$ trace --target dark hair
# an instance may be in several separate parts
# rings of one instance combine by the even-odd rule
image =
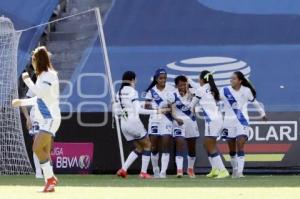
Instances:
[[[255,89],[250,82],[244,75],[242,72],[238,71],[234,72],[234,73],[237,77],[240,81],[241,79],[241,84],[246,87],[248,87],[251,91],[254,98],[256,98],[256,91]]]
[[[34,50],[32,55],[32,59],[34,59],[36,63],[36,74],[37,76],[41,74],[42,72],[47,71],[48,71],[49,67],[51,69],[53,69],[53,67],[50,60],[50,54],[44,46],[40,46]]]
[[[125,73],[124,71],[122,78],[122,82],[121,86],[119,90],[119,99],[121,108],[124,109],[124,105],[122,104],[121,91],[122,90],[124,86],[130,86],[130,81],[134,80],[136,78],[136,74],[132,71],[126,71]]]
[[[154,75],[153,78],[152,82],[151,83],[146,90],[146,92],[147,92],[154,87],[157,83],[157,78],[158,78],[160,74],[167,74],[166,70],[161,68],[156,70]]]
[[[200,79],[205,83],[208,83],[210,85],[210,89],[213,95],[215,100],[218,101],[220,100],[220,94],[218,89],[215,83],[213,76],[209,71],[205,70],[203,71],[202,71],[200,75]]]
[[[126,71],[125,73],[124,71],[122,78],[122,82],[121,86],[119,90],[119,94],[120,93],[124,86],[130,86],[130,81],[134,80],[136,78],[136,74],[132,71]]]
[[[176,77],[174,81],[176,86],[177,84],[178,86],[178,84],[180,81],[185,82],[187,82],[187,78],[185,76],[181,75],[180,75]]]

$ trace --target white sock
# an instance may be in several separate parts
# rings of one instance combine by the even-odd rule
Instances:
[[[127,158],[123,166],[122,167],[123,170],[127,171],[127,170],[138,157],[138,156],[137,152],[133,151],[132,151]]]
[[[170,154],[168,153],[162,153],[161,162],[161,173],[166,173],[168,167],[170,156]]]
[[[153,169],[158,168],[159,168],[158,164],[159,158],[159,153],[153,154],[152,152],[151,154],[151,161]]]
[[[218,156],[212,157],[212,161],[216,168],[220,170],[224,170],[225,168],[225,167],[220,156],[221,155],[216,155]]]
[[[242,155],[238,155],[237,160],[237,169],[238,173],[242,174],[244,169],[245,159],[244,152]]]
[[[39,160],[35,153],[33,153],[33,157],[35,168],[36,174],[38,174],[42,175],[42,171]]]
[[[183,156],[178,156],[180,155],[176,156],[175,160],[176,162],[177,170],[182,170],[183,168]]]
[[[236,156],[231,156],[231,165],[233,170],[237,170],[237,156],[235,155]]]
[[[213,170],[214,169],[217,167],[213,164],[212,157],[208,156],[208,159],[210,164]]]
[[[151,152],[149,151],[144,151],[142,157],[142,163],[141,172],[146,173],[147,173],[148,166],[150,161],[150,156]]]
[[[53,169],[51,165],[49,159],[48,161],[42,164],[40,164],[43,171],[44,176],[45,180],[45,181],[50,178],[54,176]]]
[[[188,168],[189,168],[193,169],[194,167],[195,162],[196,158],[195,156],[188,156]]]

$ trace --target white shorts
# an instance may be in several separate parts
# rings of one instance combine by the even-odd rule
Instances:
[[[127,141],[139,140],[144,138],[147,134],[147,133],[146,129],[145,129],[143,124],[140,119],[136,118],[123,119],[122,117],[121,122],[121,127],[122,133]]]
[[[173,137],[179,137],[181,136],[187,138],[198,138],[200,136],[198,127],[197,122],[190,119],[184,119],[184,124],[180,126],[179,126],[175,120],[173,123]]]
[[[249,135],[249,126],[244,126],[240,124],[236,125],[238,126],[232,127],[224,127],[222,133],[222,138],[225,138],[232,139],[236,138],[240,136],[246,136],[248,139]]]
[[[216,138],[220,136],[222,131],[223,124],[222,120],[214,120],[210,122],[205,122],[205,136],[208,137],[214,137]]]
[[[39,122],[39,131],[45,132],[51,134],[54,138],[55,136],[55,135],[60,126],[61,120],[62,119],[44,119],[40,121]]]
[[[156,136],[168,135],[172,136],[173,132],[173,122],[168,119],[164,118],[156,119],[151,119],[150,117],[149,121],[148,130],[149,135],[158,135]]]

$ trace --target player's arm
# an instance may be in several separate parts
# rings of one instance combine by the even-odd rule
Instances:
[[[266,121],[267,121],[267,118],[266,113],[264,109],[260,103],[255,99],[252,101],[252,103],[255,108],[259,113],[262,117],[263,120]]]
[[[183,125],[184,122],[181,118],[177,117],[176,110],[177,108],[175,103],[172,103],[171,106],[171,114],[173,118],[177,123],[179,126]]]
[[[165,111],[164,109],[160,109],[156,110],[152,109],[147,109],[142,107],[140,101],[138,99],[139,95],[138,97],[138,93],[135,89],[133,92],[133,96],[132,96],[131,100],[135,109],[139,114],[148,115],[162,113],[166,112]]]
[[[266,113],[263,107],[262,106],[252,94],[250,90],[249,91],[248,97],[248,101],[250,101],[253,105],[255,108],[259,113],[262,117],[263,120],[266,121],[267,121],[267,118]]]
[[[189,106],[190,106],[190,109],[194,112],[195,112],[195,108],[198,103],[199,103],[201,99],[203,94],[203,90],[200,88],[196,90],[191,102]]]
[[[144,108],[147,109],[151,109],[149,110],[153,109],[152,104],[151,92],[150,94],[149,90],[144,96],[145,101],[144,102]]]
[[[28,111],[27,107],[21,106],[20,108],[22,113],[23,113],[24,116],[26,120],[26,126],[28,130],[32,128],[32,122]]]
[[[32,106],[36,103],[37,97],[31,97],[33,98],[21,99],[16,99],[12,100],[12,106],[15,107],[31,106]]]
[[[43,81],[41,85],[35,85],[31,79],[30,78],[28,73],[26,72],[22,74],[22,77],[24,82],[33,93],[40,98],[44,98],[48,93],[49,95],[50,89],[50,85],[51,87],[52,83],[47,81]]]
[[[146,109],[142,107],[141,106],[140,102],[138,100],[134,100],[133,103],[134,106],[136,111],[140,114],[146,115],[157,114],[158,112],[158,110]]]
[[[194,81],[190,78],[188,78],[188,82],[192,88],[196,89],[200,88],[200,85]]]

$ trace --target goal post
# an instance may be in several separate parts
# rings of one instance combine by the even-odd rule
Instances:
[[[71,14],[46,23],[40,24],[21,30],[15,31],[12,23],[6,18],[1,18],[0,23],[0,96],[1,109],[0,122],[0,166],[1,170],[0,174],[26,173],[32,173],[32,169],[25,146],[23,135],[19,109],[11,107],[11,100],[18,97],[17,89],[17,65],[18,43],[20,35],[27,31],[42,27],[45,28],[51,23],[56,27],[56,31],[50,33],[46,46],[51,53],[51,60],[55,68],[58,72],[58,76],[60,81],[60,106],[63,120],[70,119],[70,115],[77,114],[77,123],[82,126],[89,127],[100,127],[109,126],[108,119],[111,102],[115,102],[115,83],[120,81],[114,81],[112,77],[112,69],[111,67],[99,7]],[[116,158],[120,157],[120,164],[124,165],[124,153],[119,118],[113,114],[115,126],[110,132],[117,135],[119,154]],[[81,118],[81,113],[87,113],[91,111],[105,112],[103,122],[93,123],[86,123]],[[97,89],[90,89],[90,84],[94,84]],[[97,109],[104,105],[103,109]],[[88,105],[94,107],[89,109]],[[4,110],[7,117],[3,114]]]
[[[100,45],[102,46],[104,63],[105,67],[105,71],[106,73],[110,91],[112,102],[115,102],[115,93],[113,83],[111,70],[106,43],[103,27],[102,18],[101,20],[100,10],[99,8],[95,8],[95,12],[97,21],[98,32],[100,39]],[[114,117],[116,124],[118,140],[120,153],[120,157],[122,166],[123,166],[125,160],[124,159],[124,155],[122,139],[120,125],[119,119],[117,115],[116,115],[112,117]]]
[[[20,112],[18,108],[14,108],[11,106],[11,102],[14,98],[18,98],[18,92],[17,83],[18,79],[17,74],[17,57],[19,40],[21,33],[15,31],[13,24],[8,18],[0,17],[0,107],[1,111],[0,116],[0,174],[2,175],[31,174],[33,170],[28,157],[24,140],[20,116]]]

